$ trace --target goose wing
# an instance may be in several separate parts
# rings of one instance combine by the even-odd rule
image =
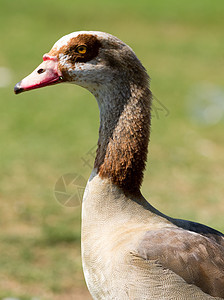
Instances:
[[[138,279],[138,287],[147,294],[158,292],[158,298],[156,298],[156,294],[151,298],[139,298],[142,299],[163,299],[161,296],[164,292],[164,299],[220,299],[224,299],[224,247],[209,238],[194,232],[189,231],[178,228],[167,228],[160,230],[148,231],[140,242],[136,253],[132,253],[132,268]],[[132,283],[132,293],[135,293],[137,284]]]

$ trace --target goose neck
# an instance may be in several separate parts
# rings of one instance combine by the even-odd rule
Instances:
[[[120,84],[112,84],[106,87],[100,89],[100,92],[95,93],[100,111],[100,122],[98,147],[94,166],[101,178],[106,178],[127,192],[139,192],[142,180],[147,157],[147,152],[150,130],[150,117],[151,93],[148,87],[143,87],[135,84],[127,83]]]

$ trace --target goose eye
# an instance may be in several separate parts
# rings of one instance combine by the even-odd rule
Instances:
[[[85,54],[87,50],[87,47],[83,45],[79,46],[78,46],[76,50],[79,54]]]

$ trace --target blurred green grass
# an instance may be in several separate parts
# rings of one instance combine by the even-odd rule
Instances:
[[[99,126],[97,105],[93,96],[83,89],[70,85],[62,85],[26,93],[19,96],[13,96],[13,85],[33,70],[41,61],[43,54],[49,51],[54,42],[63,35],[78,30],[99,30],[109,32],[117,36],[132,47],[147,69],[152,79],[151,86],[153,93],[169,111],[168,117],[162,112],[153,118],[151,141],[149,148],[148,163],[142,190],[144,195],[152,204],[165,213],[180,218],[185,218],[204,223],[224,231],[223,217],[224,209],[222,202],[224,190],[223,121],[213,125],[203,126],[192,121],[188,111],[188,95],[194,87],[203,83],[208,83],[223,89],[224,56],[223,24],[224,2],[220,0],[204,0],[181,2],[176,0],[130,1],[122,1],[104,2],[100,0],[79,2],[69,0],[61,1],[43,0],[28,2],[24,0],[0,1],[0,66],[8,68],[13,72],[10,86],[0,88],[0,137],[1,141],[0,158],[1,179],[0,184],[1,209],[0,214],[0,266],[0,298],[11,296],[26,300],[35,297],[41,299],[84,299],[86,294],[82,294],[85,288],[81,267],[80,250],[80,206],[71,208],[62,206],[54,199],[54,185],[61,175],[74,172],[80,174],[87,180],[92,168],[85,164],[82,158],[86,158],[93,163],[93,157],[87,153],[96,144]]]

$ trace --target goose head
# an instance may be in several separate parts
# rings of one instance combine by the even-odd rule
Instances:
[[[147,82],[147,76],[144,68],[130,47],[116,37],[106,33],[94,31],[81,31],[68,34],[57,41],[49,52],[43,56],[43,62],[28,76],[15,85],[14,92],[17,94],[26,91],[64,82],[74,83],[87,89],[91,92],[98,90],[104,86],[109,86],[113,85],[116,88],[124,82],[136,82],[142,85]]]
[[[126,190],[138,190],[142,181],[145,164],[147,156],[147,149],[149,137],[151,97],[151,93],[148,87],[148,76],[143,66],[136,56],[132,49],[119,39],[107,33],[95,31],[81,31],[72,33],[63,37],[57,41],[49,52],[43,56],[43,62],[28,76],[15,85],[14,90],[16,94],[26,91],[46,86],[67,82],[76,84],[87,89],[94,95],[97,100],[100,112],[100,124],[98,146],[94,167],[102,178],[110,178],[112,182]]]

